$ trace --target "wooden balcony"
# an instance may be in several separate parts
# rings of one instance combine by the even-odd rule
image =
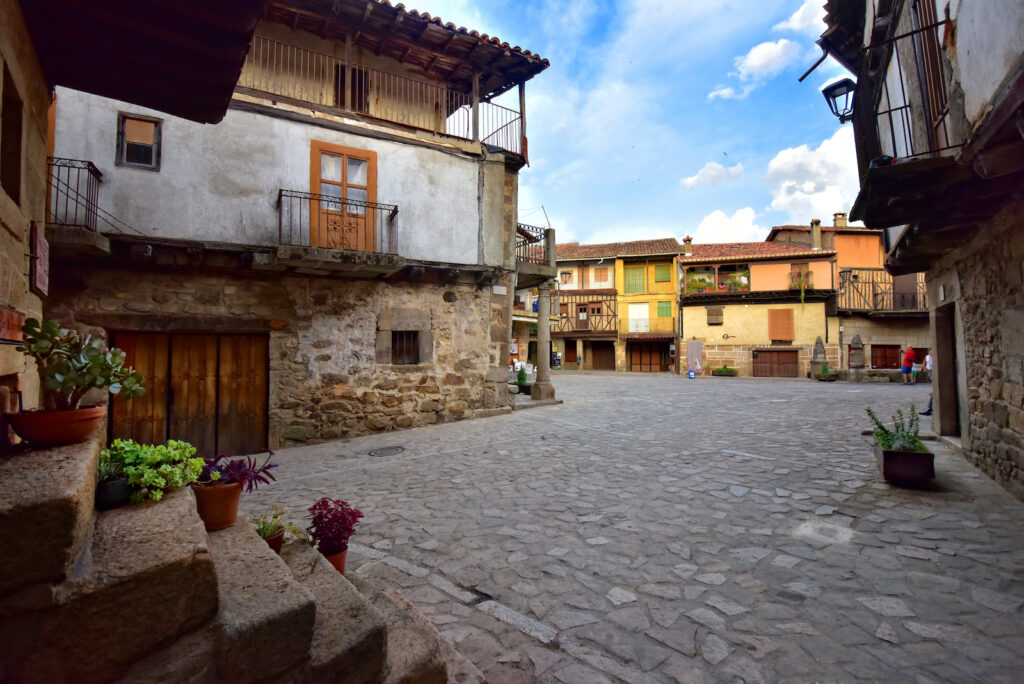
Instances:
[[[581,319],[578,315],[574,316],[565,315],[560,317],[556,326],[553,326],[552,332],[563,334],[560,336],[570,336],[597,337],[603,336],[616,337],[618,329],[618,317],[613,314],[605,315],[589,315]]]
[[[918,273],[895,277],[882,269],[842,269],[839,276],[838,310],[853,313],[865,313],[871,315],[891,315],[928,313],[927,293],[924,273]]]

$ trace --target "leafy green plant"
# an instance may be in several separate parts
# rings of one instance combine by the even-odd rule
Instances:
[[[525,366],[521,366],[517,373],[516,384],[520,386],[529,386],[527,372]]]
[[[108,482],[124,478],[125,474],[121,463],[106,456],[106,451],[102,452],[97,465],[97,482]]]
[[[124,367],[125,353],[115,348],[104,351],[100,342],[88,335],[83,337],[77,332],[63,328],[55,320],[44,320],[41,324],[37,319],[29,318],[23,326],[24,340],[16,349],[36,361],[43,384],[45,406],[54,410],[72,410],[77,408],[88,391],[95,388],[105,388],[112,394],[127,398],[140,397],[144,394],[144,377],[130,367]]]
[[[130,440],[117,439],[101,453],[101,457],[120,464],[133,490],[131,499],[134,504],[148,499],[158,502],[166,492],[183,487],[197,480],[203,468],[204,459],[195,456],[196,448],[185,442],[170,439],[165,445],[143,445]]]
[[[700,289],[708,290],[709,289],[714,289],[713,283],[709,280],[703,277],[690,277],[687,281],[687,291],[691,293],[695,292]]]
[[[905,416],[902,409],[897,410],[893,420],[893,428],[889,429],[876,415],[870,407],[866,408],[866,412],[874,424],[873,433],[875,440],[875,444],[880,446],[885,450],[928,452],[919,436],[919,420],[918,413],[912,403],[909,412],[909,421]]]
[[[284,514],[284,510],[278,506],[274,506],[268,513],[250,517],[250,520],[254,526],[256,532],[261,538],[266,539],[274,536],[286,530],[286,524],[283,518]]]

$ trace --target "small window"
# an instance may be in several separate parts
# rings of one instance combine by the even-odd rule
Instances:
[[[594,270],[594,280],[597,282],[604,282],[608,280],[608,267],[596,267]]]
[[[656,303],[658,304],[657,312],[658,310],[658,317],[671,317],[672,313],[672,302],[664,301]]]
[[[706,307],[707,321],[707,326],[718,326],[724,324],[724,307]]]
[[[602,302],[591,302],[590,305],[590,314],[594,316],[600,316],[602,313]]]
[[[414,365],[419,363],[419,331],[392,331],[392,365]]]
[[[118,122],[118,144],[117,165],[122,165],[159,171],[160,161],[161,120],[152,118],[130,115],[120,114]]]
[[[665,264],[655,266],[655,282],[669,282],[671,279],[671,265]]]
[[[0,105],[0,186],[4,191],[16,204],[20,204],[21,179],[22,171],[23,104],[6,64],[3,69],[2,98]]]
[[[633,267],[631,268],[626,268],[624,273],[625,277],[625,294],[644,292],[644,267]]]

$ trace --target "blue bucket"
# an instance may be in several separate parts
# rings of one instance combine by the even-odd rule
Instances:
[[[689,379],[695,379],[696,375],[696,371],[694,370],[688,370],[687,374]]]

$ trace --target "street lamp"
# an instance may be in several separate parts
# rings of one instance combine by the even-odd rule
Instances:
[[[560,272],[560,279],[562,284],[567,284],[571,277],[571,271],[566,270]]]
[[[853,117],[853,100],[856,83],[849,78],[845,78],[824,88],[822,92],[832,113],[838,118],[841,124],[851,121]]]

